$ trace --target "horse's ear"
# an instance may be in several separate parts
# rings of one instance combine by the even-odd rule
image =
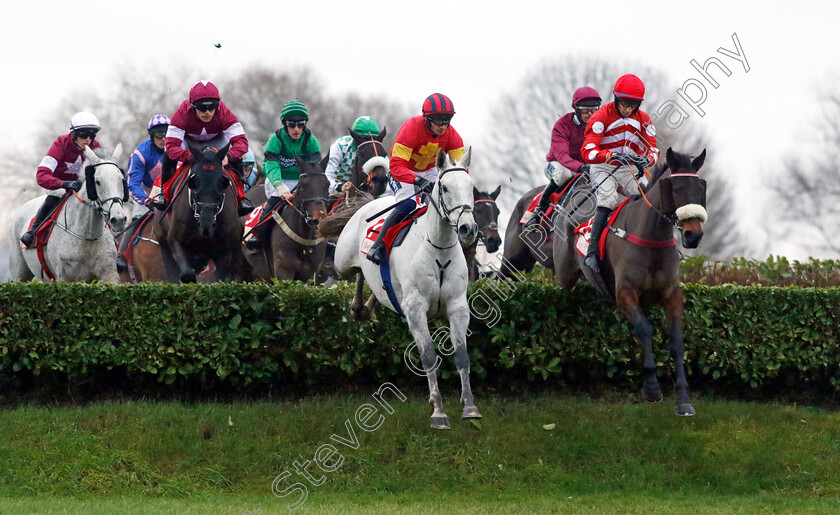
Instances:
[[[695,172],[700,170],[699,169],[703,166],[706,156],[706,149],[704,149],[702,153],[697,157],[692,160],[692,166],[695,171]]]
[[[325,170],[329,161],[330,154],[329,153],[329,149],[326,154],[322,159],[319,164],[319,166],[321,170]]]
[[[200,148],[195,146],[190,143],[188,143],[188,148],[190,152],[192,155],[197,157],[202,155],[202,153]]]
[[[230,147],[230,143],[228,143],[221,149],[216,152],[216,156],[221,162],[227,154],[228,151]]]
[[[674,152],[671,147],[669,147],[666,152],[666,163],[672,170],[676,170],[676,168],[675,157]]]
[[[460,161],[459,164],[462,167],[468,169],[470,165],[471,159],[471,146],[470,146],[467,151],[466,153]]]
[[[295,155],[294,157],[296,164],[302,173],[305,173],[303,168],[308,168],[308,163],[299,156]]]
[[[668,214],[676,212],[676,206],[673,197],[673,190],[671,178],[661,178],[657,181],[660,189],[661,211]]]
[[[115,163],[119,162],[120,159],[122,155],[122,144],[118,143],[112,154],[111,159]]]
[[[490,197],[495,201],[500,193],[501,189],[501,185],[499,185],[491,194],[490,192]]]
[[[480,192],[474,184],[473,191],[473,197],[477,199],[480,194]]]
[[[85,157],[88,161],[96,161],[99,159],[98,157],[88,145],[84,150],[83,153]]]
[[[379,134],[375,139],[381,143],[382,142],[383,142],[386,135],[387,128],[384,126],[383,127]]]
[[[439,171],[441,171],[445,168],[447,155],[444,149],[440,148],[438,152],[436,159],[436,166]]]

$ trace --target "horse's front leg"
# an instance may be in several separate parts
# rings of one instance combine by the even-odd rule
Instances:
[[[688,393],[688,385],[684,367],[684,356],[685,350],[682,335],[681,322],[683,310],[683,295],[678,285],[665,297],[665,306],[666,322],[669,338],[668,347],[675,364],[677,397],[675,413],[682,416],[693,416],[695,412]]]
[[[444,411],[436,373],[437,368],[436,357],[431,336],[428,327],[428,304],[425,298],[416,292],[406,296],[403,302],[403,310],[411,333],[420,352],[423,369],[426,373],[430,395],[429,401],[433,408],[433,413],[430,419],[430,427],[437,429],[450,429],[450,424]]]
[[[171,239],[168,241],[172,254],[173,258],[178,267],[179,276],[181,283],[196,283],[196,274],[192,264],[191,260],[181,244],[175,240]]]
[[[662,391],[656,376],[656,366],[652,349],[652,341],[653,331],[652,326],[645,316],[639,306],[639,294],[634,288],[623,286],[617,289],[616,299],[618,310],[627,320],[633,324],[643,349],[644,355],[643,369],[645,377],[643,391],[647,402],[658,402],[662,400]]]
[[[467,304],[459,302],[447,307],[450,332],[450,340],[455,350],[455,363],[461,379],[462,388],[461,395],[461,401],[463,405],[462,418],[481,418],[482,416],[474,403],[474,399],[470,384],[470,361],[467,348],[466,335],[470,318],[469,308]]]
[[[371,317],[376,300],[375,295],[371,295],[372,301],[368,299],[368,303],[364,303],[364,293],[363,289],[364,285],[364,276],[361,271],[356,274],[356,284],[355,293],[352,301],[351,302],[350,310],[355,320],[360,321],[367,321]]]

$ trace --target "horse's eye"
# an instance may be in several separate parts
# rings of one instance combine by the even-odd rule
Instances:
[[[101,181],[100,180],[96,180],[95,183],[97,185],[101,185]]]
[[[441,184],[441,189],[443,193],[446,193],[448,190],[446,186],[442,185]]]

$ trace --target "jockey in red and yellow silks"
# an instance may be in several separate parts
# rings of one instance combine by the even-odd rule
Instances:
[[[585,162],[590,165],[590,175],[597,198],[597,209],[593,223],[589,248],[584,262],[592,271],[599,273],[598,243],[609,214],[619,203],[618,187],[621,186],[625,196],[640,194],[635,174],[640,173],[657,162],[659,155],[656,140],[656,131],[648,115],[640,110],[645,91],[642,81],[634,75],[627,74],[618,79],[613,90],[615,100],[597,111],[588,122],[581,154]]]
[[[421,192],[430,193],[439,173],[435,166],[436,156],[441,148],[454,160],[459,160],[466,154],[462,138],[450,124],[451,120],[455,113],[453,103],[446,95],[435,93],[425,99],[422,109],[422,114],[409,119],[400,127],[391,151],[389,184],[398,203],[385,220],[376,241],[367,253],[366,258],[380,265],[385,259],[386,254],[383,242],[383,238],[387,229],[403,221],[415,208],[420,201],[413,198]]]

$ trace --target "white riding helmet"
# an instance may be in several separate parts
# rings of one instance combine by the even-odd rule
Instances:
[[[92,129],[98,131],[102,129],[97,118],[92,113],[85,111],[81,111],[72,116],[70,129],[75,131],[81,129]]]

